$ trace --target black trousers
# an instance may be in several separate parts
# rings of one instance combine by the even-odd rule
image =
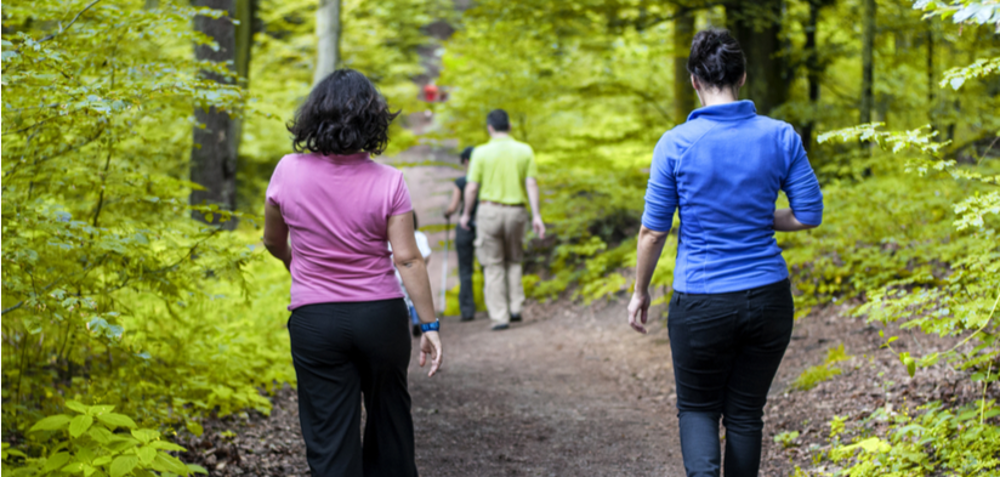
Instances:
[[[474,250],[475,229],[467,230],[459,226],[455,228],[455,245],[458,257],[458,263],[460,283],[459,300],[460,309],[462,317],[471,317],[475,315],[476,309],[473,286],[474,260],[475,248]]]
[[[335,477],[416,476],[411,400],[407,387],[407,373],[411,352],[410,323],[407,308],[402,299],[371,302],[317,304],[299,307],[292,312],[288,325],[293,359],[297,377],[300,418],[309,466],[313,477]],[[360,426],[362,395],[367,414],[363,446]]]
[[[725,477],[757,476],[760,462],[764,407],[769,389],[789,342],[794,322],[794,308],[788,279],[777,283],[741,292],[705,295],[694,295],[675,292],[669,305],[668,328],[672,350],[682,451],[685,468],[689,477],[716,477],[720,475],[719,419],[721,415],[726,430]]]

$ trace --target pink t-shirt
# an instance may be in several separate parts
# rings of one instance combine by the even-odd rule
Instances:
[[[403,294],[395,278],[387,243],[388,220],[390,216],[406,213],[412,210],[409,194],[401,171],[372,161],[366,152],[347,156],[325,156],[318,154],[293,154],[283,157],[274,170],[266,194],[267,200],[279,207],[290,232],[292,253],[291,272],[292,277],[290,310],[308,304],[338,302],[358,302],[401,298]]]

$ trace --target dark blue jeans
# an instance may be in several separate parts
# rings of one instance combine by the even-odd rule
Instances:
[[[793,326],[794,308],[788,279],[774,284],[735,293],[696,295],[675,292],[669,305],[668,328],[673,358],[682,453],[688,477],[720,476],[720,454],[719,423],[720,415],[726,430],[725,477],[757,476],[760,462],[764,407],[769,389],[789,342]]]

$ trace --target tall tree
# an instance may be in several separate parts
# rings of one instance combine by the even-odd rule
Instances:
[[[873,89],[873,57],[876,17],[876,4],[875,0],[863,0],[862,66],[862,78],[861,93],[860,116],[860,123],[870,123],[872,120],[872,109],[874,104]]]
[[[674,118],[675,124],[680,124],[685,122],[688,115],[695,107],[695,97],[690,84],[690,76],[686,68],[695,27],[695,18],[693,10],[679,9],[674,20],[673,42],[674,46],[674,85],[673,89],[674,105]]]
[[[813,134],[815,126],[815,116],[819,106],[821,77],[825,68],[824,64],[820,61],[819,50],[816,40],[818,27],[820,10],[834,1],[832,0],[809,0],[809,17],[805,29],[805,36],[806,64],[809,102],[812,109],[808,120],[802,127],[802,141],[807,152],[811,153],[813,144]]]
[[[726,4],[727,25],[744,50],[747,62],[747,82],[743,90],[743,96],[754,101],[759,114],[767,114],[773,109],[786,101],[789,89],[785,56],[781,54],[782,44],[779,35],[781,27],[783,0],[760,0],[756,2],[750,2],[735,0]]]
[[[317,83],[335,70],[340,60],[341,11],[341,0],[320,0],[320,5],[317,11],[316,24],[318,42],[317,49],[317,61],[313,84]]]
[[[215,204],[226,210],[234,210],[236,205],[236,191],[237,141],[234,137],[234,121],[230,117],[230,112],[218,110],[214,107],[206,108],[196,107],[195,112],[196,125],[193,130],[193,146],[191,154],[191,181],[202,186],[203,190],[193,190],[189,198],[192,205]],[[227,12],[227,15],[216,18],[200,15],[196,16],[194,22],[195,30],[212,39],[218,46],[200,44],[195,47],[195,55],[198,60],[220,63],[232,71],[236,61],[236,26],[233,21],[236,16],[236,0],[193,0],[192,5],[199,7],[206,7]],[[232,83],[231,77],[208,70],[202,70],[200,74],[206,79],[219,83]],[[197,219],[213,223],[219,223],[219,214],[214,214],[210,220],[195,210],[192,215]],[[232,219],[222,224],[225,229],[235,229],[236,222]]]

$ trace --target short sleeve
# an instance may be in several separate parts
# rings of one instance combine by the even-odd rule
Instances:
[[[389,203],[388,216],[393,216],[403,214],[413,210],[410,197],[406,183],[401,172],[396,171],[396,176],[395,185],[392,189],[393,191]]]
[[[466,177],[468,182],[481,183],[483,171],[482,166],[482,160],[477,159],[477,156],[481,155],[482,147],[478,147],[473,151]]]
[[[800,137],[790,126],[787,132],[787,149],[789,156],[787,173],[782,183],[782,188],[785,192],[789,200],[790,207],[796,219],[801,223],[814,226],[821,224],[823,212],[823,198],[819,183],[809,162]]]
[[[654,149],[652,163],[645,198],[645,206],[642,218],[642,225],[651,230],[662,232],[669,231],[672,225],[674,213],[679,201],[676,185],[676,180],[674,164],[676,159],[671,156],[671,151],[675,149],[669,136],[665,134]]]
[[[538,174],[537,169],[537,165],[533,151],[530,147],[527,148],[528,160],[528,164],[525,178],[535,178]]]
[[[287,162],[283,157],[275,167],[269,181],[265,196],[267,201],[281,208],[282,205],[284,184],[283,183],[284,169],[287,168]]]

